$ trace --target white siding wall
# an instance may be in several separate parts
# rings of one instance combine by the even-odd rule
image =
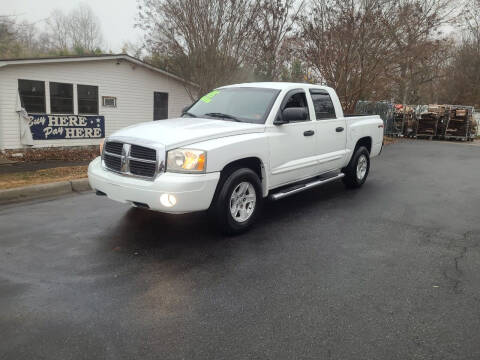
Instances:
[[[192,102],[182,83],[175,79],[124,60],[117,64],[117,60],[104,60],[100,61],[91,61],[67,63],[16,65],[10,65],[0,69],[0,149],[11,149],[22,148],[19,135],[19,123],[18,116],[15,110],[17,98],[18,79],[38,80],[46,82],[47,114],[50,110],[48,82],[58,82],[98,86],[99,96],[99,115],[105,116],[105,129],[107,137],[117,130],[133,124],[153,120],[153,100],[155,91],[169,93],[168,114],[170,118],[179,116],[183,107],[188,106]],[[100,139],[88,139],[70,140],[41,140],[35,141],[35,147],[48,146],[73,146],[98,144]],[[101,96],[113,96],[117,98],[117,108],[102,107]]]

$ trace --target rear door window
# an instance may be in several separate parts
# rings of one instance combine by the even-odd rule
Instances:
[[[336,115],[333,103],[330,96],[327,91],[321,90],[317,90],[311,89],[310,92],[314,106],[316,118],[318,120],[336,119]]]

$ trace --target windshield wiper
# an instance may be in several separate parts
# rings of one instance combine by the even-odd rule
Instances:
[[[182,113],[182,117],[184,115],[188,115],[192,117],[197,118],[198,116],[190,112],[186,111]]]
[[[238,122],[242,122],[241,120],[233,116],[228,114],[212,112],[213,113],[208,113],[204,114],[204,115],[217,118],[221,118],[230,119]]]

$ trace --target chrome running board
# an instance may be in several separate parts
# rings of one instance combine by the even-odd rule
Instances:
[[[326,184],[340,179],[346,175],[344,173],[340,173],[332,177],[321,179],[317,178],[313,181],[297,184],[270,195],[269,199],[276,201],[303,191],[311,189],[315,187],[321,186]]]

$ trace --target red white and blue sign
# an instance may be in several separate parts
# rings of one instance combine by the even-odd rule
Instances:
[[[46,140],[69,139],[88,139],[105,138],[105,120],[104,116],[92,115],[78,115],[36,114],[28,114],[30,120],[29,124],[33,139],[34,140]]]

